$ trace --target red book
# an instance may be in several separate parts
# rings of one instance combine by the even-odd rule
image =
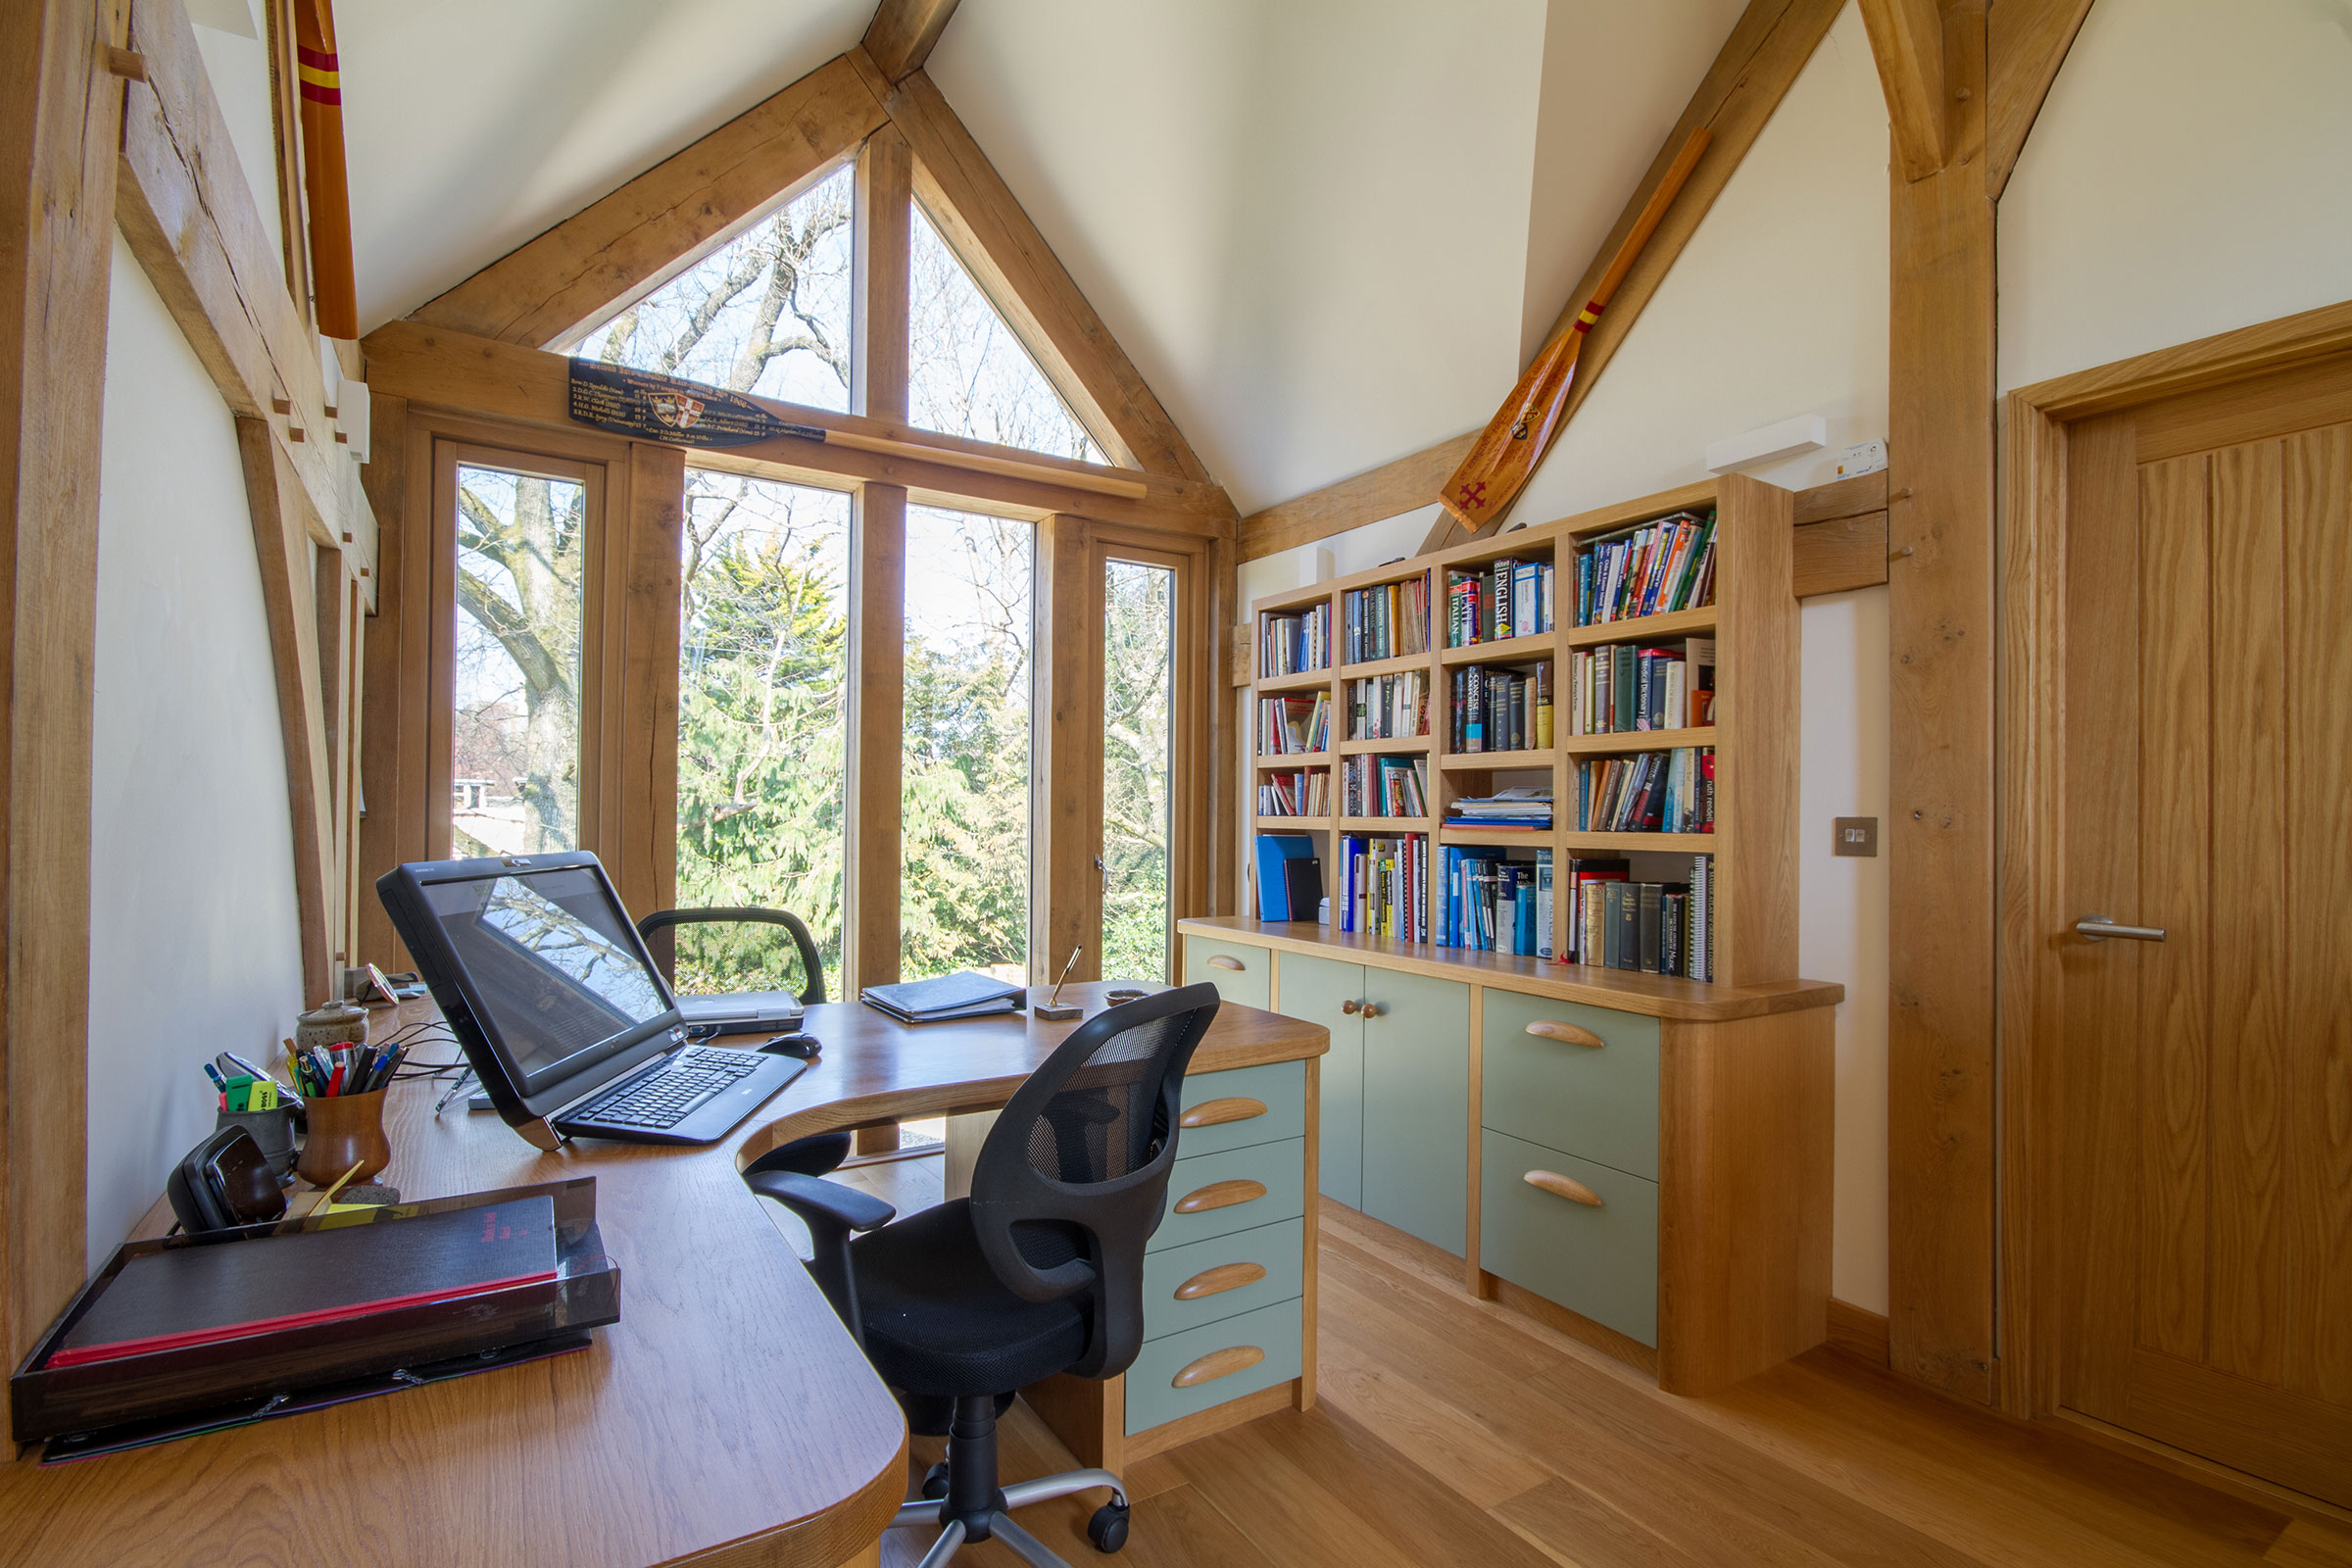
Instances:
[[[510,1202],[307,1232],[171,1249],[130,1258],[43,1364],[59,1368],[253,1337],[553,1279],[557,1272],[557,1240],[552,1198],[541,1193]]]

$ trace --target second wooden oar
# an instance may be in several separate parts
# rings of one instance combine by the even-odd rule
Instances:
[[[1536,357],[1507,400],[1445,486],[1439,500],[1465,527],[1475,530],[1501,514],[1529,478],[1557,430],[1583,344],[1711,141],[1711,131],[1695,128],[1658,185],[1577,318]]]

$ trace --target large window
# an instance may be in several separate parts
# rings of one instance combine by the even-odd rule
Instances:
[[[573,351],[585,357],[825,409],[847,409],[852,350],[852,224],[855,172],[846,167],[792,202],[780,207],[669,281],[590,331]]]
[[[821,952],[829,996],[840,996],[844,894],[844,821],[849,651],[848,546],[851,507],[848,495],[690,468],[682,556],[682,615],[679,667],[677,904],[681,906],[751,905],[789,910],[807,922]],[[676,983],[686,991],[770,989],[785,962],[773,928],[725,927],[678,933]]]
[[[582,843],[583,597],[587,565],[587,489],[584,479],[460,462],[456,470],[456,570],[454,584],[454,708],[450,738],[452,808],[450,854],[456,858],[542,853],[579,848]]]
[[[1098,463],[1102,455],[917,204],[912,215],[909,383],[909,419],[920,428]]]
[[[1171,844],[1177,627],[1177,573],[1173,566],[1112,558],[1103,564],[1102,863],[1102,971],[1104,978],[1158,983],[1169,979],[1171,936]]]
[[[1031,636],[1036,529],[1027,522],[915,507],[907,509],[906,551],[903,808],[902,977],[911,981],[970,967],[1024,981],[1028,971]]]

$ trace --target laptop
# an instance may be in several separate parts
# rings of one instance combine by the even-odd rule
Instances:
[[[797,1026],[805,1013],[800,1000],[789,992],[767,991],[714,994],[674,994],[674,1001],[687,1027],[721,1034],[760,1031],[771,1033]]]
[[[610,879],[593,853],[572,853],[401,864],[377,881],[378,895],[497,1112],[536,1143],[534,1132],[658,1144],[706,1144],[722,1138],[808,1065],[794,1056],[695,1045],[677,1000],[654,965]]]

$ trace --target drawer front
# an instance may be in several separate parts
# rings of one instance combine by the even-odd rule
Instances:
[[[1303,1218],[1262,1226],[1148,1254],[1144,1270],[1145,1338],[1149,1341],[1195,1328],[1301,1296],[1303,1284]]]
[[[1658,1188],[1654,1182],[1491,1130],[1482,1135],[1481,1267],[1652,1348],[1657,1344]],[[1529,1184],[1523,1177],[1530,1171],[1554,1173],[1587,1189],[1601,1201],[1596,1207]]]
[[[1341,1011],[1344,1004],[1361,1004],[1368,976],[1365,966],[1288,952],[1280,956],[1282,1013],[1329,1029],[1330,1047],[1319,1067],[1318,1189],[1324,1195],[1354,1208],[1362,1205],[1362,1141],[1364,1114],[1364,1028],[1359,1014]]]
[[[1459,1256],[1466,1247],[1469,987],[1461,982],[1374,970],[1366,973],[1366,996],[1379,1009],[1364,1021],[1362,1211]]]
[[[1302,1300],[1296,1298],[1148,1342],[1125,1375],[1126,1430],[1132,1435],[1300,1376],[1303,1334]],[[1189,1373],[1188,1386],[1176,1386]]]
[[[1221,1000],[1269,1011],[1274,956],[1269,949],[1187,934],[1184,938],[1184,978],[1186,985],[1206,981],[1217,986]]]
[[[1482,1125],[1654,1181],[1658,1177],[1659,1024],[1655,1018],[1490,989],[1484,995]],[[1598,1048],[1528,1032],[1530,1026],[1561,1025],[1591,1033],[1603,1042]]]
[[[1302,1138],[1305,1130],[1304,1063],[1298,1060],[1187,1077],[1183,1086],[1181,1117],[1198,1120],[1180,1127],[1177,1145],[1180,1155],[1188,1157],[1250,1146]]]
[[[1294,1140],[1177,1159],[1173,1167],[1161,1222],[1147,1250],[1159,1251],[1302,1215],[1304,1211],[1303,1139]],[[1188,1198],[1198,1204],[1190,1213],[1179,1210]]]

